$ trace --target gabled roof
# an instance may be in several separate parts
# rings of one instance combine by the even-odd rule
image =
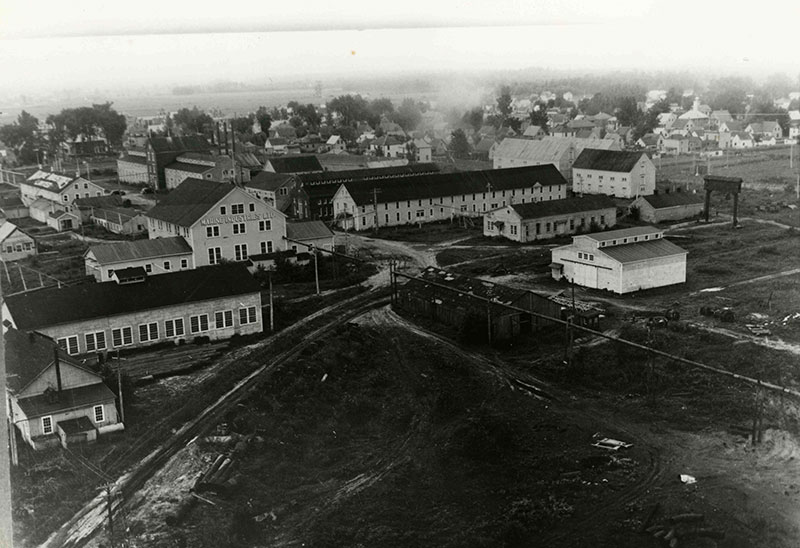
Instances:
[[[95,218],[105,220],[116,223],[125,223],[140,215],[144,215],[144,213],[138,210],[131,208],[97,208],[92,211],[91,215]]]
[[[78,198],[72,202],[80,208],[105,207],[121,207],[124,200],[120,195],[114,194],[109,195],[82,198]]]
[[[6,239],[19,229],[12,223],[7,221],[0,225],[0,243]]]
[[[15,326],[22,330],[42,329],[51,326],[101,318],[215,299],[255,293],[260,292],[260,284],[252,277],[243,263],[231,263],[151,276],[141,283],[121,285],[114,281],[78,285],[59,288],[51,287],[20,293],[6,297],[6,303]]]
[[[147,239],[128,241],[120,241],[108,244],[92,245],[85,254],[91,253],[98,262],[103,265],[108,265],[123,262],[151,259],[182,254],[192,254],[192,249],[181,236],[167,238]]]
[[[266,140],[266,144],[267,144],[271,147],[279,146],[283,146],[288,144],[288,140],[286,138],[278,137],[271,137]]]
[[[590,147],[597,149],[615,149],[618,145],[611,139],[578,139],[571,137],[557,137],[547,136],[537,140],[518,138],[507,138],[501,142],[495,150],[495,158],[514,158],[542,162],[558,162],[572,149],[577,155],[583,148]]]
[[[523,136],[531,136],[535,137],[536,136],[540,133],[542,132],[542,128],[540,126],[536,125],[531,125],[527,127],[523,134]]]
[[[546,201],[525,203],[516,203],[509,206],[523,219],[533,219],[557,215],[561,215],[589,211],[594,211],[604,209],[615,209],[615,203],[610,197],[603,195],[589,195],[587,196]]]
[[[687,254],[687,251],[663,238],[653,240],[644,241],[608,247],[604,247],[598,250],[621,263],[629,263],[658,258]]]
[[[502,169],[429,174],[400,179],[362,180],[346,182],[344,186],[357,205],[373,204],[373,189],[381,189],[377,196],[379,203],[436,198],[466,194],[532,187],[537,183],[543,186],[566,185],[566,181],[555,166],[551,164]]]
[[[400,177],[432,173],[438,173],[440,170],[438,165],[434,163],[417,163],[398,166],[394,166],[375,168],[320,172],[314,173],[304,173],[297,176],[304,186],[323,184],[339,183],[352,180],[397,178]]]
[[[331,238],[335,235],[324,222],[317,220],[312,221],[292,222],[287,222],[286,226],[287,238],[300,241],[327,238]]]
[[[165,165],[165,169],[173,170],[177,170],[197,174],[202,174],[212,170],[216,167],[214,166],[204,165],[198,164],[188,163],[176,161],[166,166]]]
[[[126,154],[117,160],[119,162],[127,162],[141,165],[146,166],[147,164],[147,158],[143,156]]]
[[[209,152],[211,147],[205,137],[201,135],[190,135],[181,137],[173,136],[150,136],[148,140],[149,144],[156,153],[169,152],[187,152],[191,151],[200,152]]]
[[[290,174],[284,174],[265,171],[261,171],[248,182],[243,183],[248,188],[252,188],[260,190],[274,191],[284,186],[289,183],[294,179],[294,175]]]
[[[695,204],[704,202],[704,198],[700,195],[687,192],[674,192],[666,194],[661,194],[645,196],[640,197],[649,203],[653,208],[657,209],[673,207],[684,205]]]
[[[22,184],[44,189],[52,192],[59,193],[73,182],[77,180],[81,180],[88,183],[89,181],[81,177],[77,177],[39,170],[22,182]]]
[[[316,156],[312,155],[289,155],[291,156],[272,157],[267,160],[272,167],[275,173],[283,174],[292,173],[298,173],[319,172],[323,171],[322,166]]]
[[[641,158],[646,155],[642,152],[603,150],[589,148],[585,148],[577,158],[573,164],[573,169],[590,169],[595,170],[628,173],[634,169]]]
[[[5,331],[5,349],[7,381],[8,387],[15,392],[21,391],[53,363],[56,349],[58,353],[60,361],[79,367],[78,363],[72,358],[48,336],[33,331],[26,332],[10,327]]]
[[[104,383],[99,382],[94,384],[63,390],[58,398],[53,399],[49,395],[43,394],[27,398],[20,399],[18,403],[28,418],[33,418],[53,414],[67,407],[72,408],[84,408],[107,402],[114,401],[116,397]]]
[[[239,167],[254,168],[261,168],[262,164],[254,154],[250,152],[237,152],[234,156],[236,163]]]
[[[222,183],[192,178],[188,178],[146,213],[147,217],[186,227],[190,227],[199,219],[208,212],[211,207],[237,188],[229,183]]]
[[[647,235],[663,234],[663,230],[652,226],[637,226],[639,227],[634,227],[619,229],[610,231],[594,232],[596,233],[585,234],[575,237],[587,237],[593,240],[600,242],[615,240],[620,240],[627,238],[637,237]]]

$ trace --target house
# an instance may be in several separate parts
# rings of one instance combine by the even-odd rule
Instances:
[[[145,150],[138,151],[130,150],[117,159],[117,168],[118,180],[122,183],[137,185],[142,185],[147,184],[149,180],[148,171],[148,162]]]
[[[106,154],[109,150],[108,142],[104,137],[90,136],[84,134],[80,134],[74,138],[68,138],[61,144],[61,148],[64,154],[73,157],[81,157]]]
[[[567,182],[552,164],[516,168],[429,174],[391,180],[371,180],[343,181],[333,198],[333,210],[338,224],[346,229],[364,230],[376,226],[390,226],[446,220],[458,215],[476,217],[488,211],[502,207],[510,203],[555,200],[566,197]]]
[[[146,154],[148,174],[148,185],[155,190],[163,190],[167,189],[165,168],[180,156],[190,152],[208,154],[212,151],[210,145],[203,135],[189,135],[180,137],[170,136],[159,136],[151,135],[147,142]]]
[[[56,203],[43,198],[40,198],[29,205],[29,213],[31,218],[50,227],[59,232],[78,228],[82,223],[81,215],[77,208],[70,208],[69,210]]]
[[[749,124],[745,129],[746,132],[751,134],[756,139],[768,140],[772,138],[776,140],[783,138],[783,131],[777,121],[765,121],[763,122],[754,122]]]
[[[106,193],[104,188],[80,176],[72,176],[39,170],[20,183],[21,198],[24,205],[29,206],[39,199],[43,199],[56,204],[67,206],[77,199],[85,197],[101,196]]]
[[[90,217],[91,222],[96,225],[101,226],[110,232],[115,234],[136,235],[145,233],[147,229],[147,219],[141,211],[131,208],[118,207],[116,208],[96,208],[92,210]]]
[[[329,251],[334,251],[334,234],[323,221],[316,220],[309,221],[293,221],[287,222],[287,230],[286,239],[288,243],[286,247],[296,252],[308,251],[312,248],[317,249],[323,249]]]
[[[8,219],[18,219],[30,216],[29,209],[22,201],[18,193],[15,195],[0,195],[0,212],[2,216]]]
[[[753,148],[755,145],[755,141],[752,136],[752,135],[746,132],[731,132],[730,147],[737,149],[749,148]]]
[[[700,109],[701,105],[700,104],[699,98],[695,97],[693,104],[692,109],[683,114],[678,117],[679,120],[708,120],[709,116]]]
[[[508,138],[502,141],[495,149],[493,157],[493,165],[495,169],[551,164],[555,165],[563,176],[569,181],[572,176],[572,164],[585,147],[608,150],[616,150],[620,148],[611,140],[579,139],[547,136],[537,140],[514,138]]]
[[[658,148],[659,136],[654,133],[646,133],[640,138],[636,142],[636,146],[643,149],[650,151],[654,151]]]
[[[266,139],[264,147],[266,154],[272,154],[276,155],[285,154],[288,152],[288,147],[289,143],[287,139],[278,136]]]
[[[577,194],[604,194],[621,198],[633,198],[637,196],[653,194],[655,190],[656,168],[652,161],[644,152],[604,150],[585,148],[580,154],[573,164],[572,191]]]
[[[265,202],[290,217],[299,218],[307,218],[309,214],[308,207],[308,199],[301,189],[299,178],[292,174],[282,174],[263,171],[257,175],[243,187],[248,193]]]
[[[374,140],[370,145],[370,149],[374,154],[388,158],[395,157],[405,157],[406,153],[406,148],[405,143],[394,136],[388,134]]]
[[[697,194],[685,192],[671,192],[638,197],[629,207],[633,210],[637,210],[639,219],[646,222],[655,224],[667,221],[677,221],[699,216],[704,210],[704,199]]]
[[[343,138],[339,135],[333,135],[329,137],[326,143],[326,147],[329,152],[334,154],[338,153],[345,152],[346,148],[346,144]]]
[[[572,244],[552,249],[552,277],[557,280],[565,279],[577,285],[595,289],[605,289],[620,295],[646,289],[684,283],[686,279],[686,263],[687,251],[663,238],[663,230],[649,226],[645,226],[573,236]]]
[[[688,138],[678,134],[677,134],[666,137],[662,135],[659,139],[658,146],[658,150],[664,154],[672,155],[689,154],[689,142]]]
[[[718,127],[719,133],[725,132],[730,133],[744,131],[744,128],[741,122],[730,120],[728,121],[721,121]]]
[[[115,271],[112,281],[57,287],[49,287],[6,296],[2,316],[16,329],[27,331],[35,330],[52,338],[72,356],[146,346],[165,341],[177,343],[200,337],[216,340],[227,339],[235,334],[246,335],[262,332],[260,284],[252,277],[243,263],[210,266],[149,277],[141,267]]]
[[[294,155],[290,156],[268,158],[264,166],[264,171],[273,173],[284,174],[309,173],[322,172],[323,168],[316,155]]]
[[[37,253],[36,240],[12,223],[4,219],[0,219],[0,258],[3,262],[19,260]]]
[[[285,231],[286,215],[237,186],[196,179],[188,179],[147,212],[149,238],[156,238],[182,236],[193,250],[193,263],[195,267],[218,264],[222,261],[247,261],[249,253],[259,253],[273,245],[278,251],[283,249]]]
[[[230,157],[223,155],[215,155],[193,152],[178,155],[175,162],[171,163],[165,167],[166,188],[170,190],[175,188],[188,178],[202,179],[220,182],[233,182],[235,173],[233,163]]]
[[[112,280],[116,271],[142,267],[147,275],[163,274],[194,268],[192,249],[183,237],[177,236],[154,239],[146,239],[130,241],[117,241],[112,243],[91,245],[84,255],[85,271],[87,276],[92,276],[99,282]]]
[[[728,110],[713,110],[709,116],[709,120],[713,126],[718,127],[721,123],[726,122],[733,121],[732,117]]]
[[[796,139],[800,138],[800,119],[796,119],[789,122],[789,130],[788,135],[790,139]]]
[[[546,135],[546,133],[542,127],[537,125],[529,125],[523,133],[523,137],[535,139],[542,137]]]
[[[366,169],[360,169],[301,174],[296,175],[308,204],[308,215],[303,218],[330,220],[334,218],[333,198],[343,182],[362,180],[381,180],[396,181],[404,178],[440,172],[436,163],[416,163],[404,165]]]
[[[526,242],[549,238],[588,230],[592,227],[613,227],[616,223],[616,205],[608,196],[597,195],[546,201],[522,203],[512,203],[498,209],[487,212],[484,216],[484,236],[502,236],[517,242]]]
[[[473,158],[484,160],[491,160],[498,145],[498,144],[493,137],[484,137],[475,147],[473,151]]]
[[[7,369],[7,399],[9,414],[9,424],[15,427],[24,441],[35,451],[60,445],[66,447],[74,443],[95,441],[97,436],[125,429],[117,413],[115,394],[104,384],[100,375],[70,356],[49,337],[36,331],[23,331],[9,327],[4,329],[5,350]]]
[[[419,138],[413,140],[413,148],[416,162],[427,163],[431,162],[432,158],[432,147],[430,143],[424,139]]]

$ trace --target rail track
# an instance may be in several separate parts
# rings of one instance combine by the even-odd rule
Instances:
[[[388,289],[376,289],[361,294],[316,312],[311,316],[277,334],[271,339],[270,343],[241,357],[254,367],[252,371],[181,427],[134,466],[110,485],[111,513],[116,514],[127,505],[139,488],[174,455],[195,437],[201,435],[215,424],[225,413],[251,393],[268,375],[295,357],[315,341],[355,317],[371,309],[383,306],[389,302]],[[57,530],[42,544],[40,548],[77,548],[83,546],[105,527],[109,511],[109,498],[106,492],[102,492],[84,506],[66,523]],[[281,343],[289,348],[275,354],[275,348]]]

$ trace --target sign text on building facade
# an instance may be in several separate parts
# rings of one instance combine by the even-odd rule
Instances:
[[[242,214],[211,217],[205,218],[201,220],[201,225],[210,225],[232,223],[236,223],[266,219],[272,218],[268,213],[249,213],[247,214]]]

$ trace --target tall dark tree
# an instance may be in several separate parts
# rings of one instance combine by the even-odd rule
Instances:
[[[267,108],[262,106],[257,109],[255,116],[261,128],[261,132],[268,133],[272,123],[272,118]]]
[[[543,130],[545,134],[549,134],[548,119],[545,107],[543,103],[537,103],[532,110],[530,114],[530,119],[531,125],[538,126]]]
[[[471,150],[469,142],[465,133],[462,129],[456,129],[451,134],[451,139],[449,147],[453,154],[455,156],[459,158],[465,158],[469,157]]]
[[[511,91],[509,86],[503,86],[497,99],[497,107],[500,114],[504,117],[508,117],[512,110],[511,106],[512,102]]]
[[[366,121],[374,128],[378,126],[383,116],[391,118],[395,111],[394,105],[390,99],[383,97],[370,101],[368,107],[368,114]]]
[[[344,125],[353,125],[360,121],[365,120],[369,114],[367,101],[360,95],[352,95],[348,94],[334,98],[327,103],[327,107],[331,110],[339,114]]]
[[[482,126],[484,122],[484,115],[482,107],[475,107],[464,114],[462,120],[470,125],[477,132]]]
[[[407,132],[413,131],[420,123],[422,119],[422,113],[420,107],[417,102],[409,98],[405,98],[397,109],[393,117],[394,121],[402,127]]]
[[[180,109],[174,116],[174,120],[176,127],[180,129],[183,133],[188,134],[208,133],[213,131],[214,121],[212,117],[195,106],[191,109],[185,108]]]
[[[127,127],[127,121],[124,115],[119,113],[111,107],[113,103],[108,102],[101,104],[94,104],[92,108],[94,109],[96,118],[96,123],[102,131],[109,144],[114,147],[121,146],[123,137]]]
[[[639,110],[636,98],[628,96],[630,97],[624,97],[619,101],[616,113],[616,116],[620,125],[624,126],[635,127],[639,123],[643,116],[643,113]]]
[[[0,127],[0,140],[13,149],[20,164],[33,164],[40,160],[37,155],[38,147],[38,119],[27,112],[23,110],[18,117],[16,123],[12,124],[8,124]]]

